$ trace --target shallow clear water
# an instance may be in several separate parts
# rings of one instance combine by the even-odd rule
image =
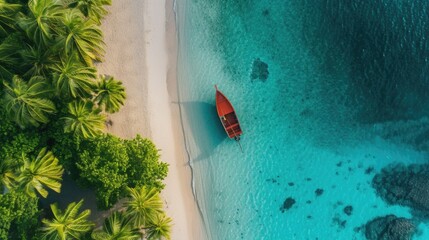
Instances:
[[[374,174],[389,163],[427,163],[428,109],[421,107],[429,102],[427,78],[429,49],[425,37],[429,31],[427,9],[427,3],[415,3],[411,1],[354,1],[351,5],[339,0],[330,1],[290,0],[229,1],[213,0],[178,0],[177,5],[179,36],[179,91],[187,144],[193,169],[195,189],[209,236],[215,239],[365,239],[360,227],[375,217],[390,214],[409,218],[413,217],[407,207],[387,205],[370,186]],[[238,114],[244,133],[241,141],[243,153],[235,142],[227,138],[217,117],[214,102],[214,83],[230,99]],[[269,76],[266,80],[251,78],[253,62],[258,58],[268,65]],[[422,221],[416,239],[429,239],[429,227]],[[289,210],[282,212],[280,207],[288,196],[297,202]],[[342,209],[349,205],[353,207],[352,215],[346,215]],[[320,196],[315,195],[318,188],[324,191]]]

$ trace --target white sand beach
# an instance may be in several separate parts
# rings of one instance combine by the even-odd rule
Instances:
[[[108,131],[123,138],[132,138],[137,134],[152,139],[160,150],[162,161],[169,163],[169,173],[165,181],[166,187],[162,193],[166,206],[167,214],[173,218],[172,240],[200,240],[205,239],[204,228],[197,206],[192,194],[191,183],[191,172],[188,166],[180,120],[178,105],[172,102],[177,102],[176,79],[176,71],[177,43],[176,38],[175,19],[172,0],[116,0],[108,9],[110,13],[103,22],[102,28],[106,45],[106,53],[104,62],[97,65],[100,74],[109,74],[122,81],[127,90],[127,99],[125,105],[120,112],[108,117],[113,122]]]

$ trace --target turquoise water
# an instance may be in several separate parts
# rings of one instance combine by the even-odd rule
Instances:
[[[389,163],[428,163],[428,108],[423,108],[429,101],[428,93],[429,47],[425,37],[429,32],[427,9],[429,4],[410,0],[374,1],[332,1],[288,0],[234,0],[180,0],[176,2],[179,32],[179,92],[187,147],[194,175],[194,186],[209,238],[230,240],[241,239],[365,239],[360,227],[375,217],[393,214],[401,217],[414,218],[407,207],[387,205],[375,192],[371,185],[374,174]],[[235,142],[227,138],[217,118],[214,103],[214,83],[231,100],[238,114],[244,133],[241,141],[243,153]],[[268,79],[251,79],[253,61],[258,58],[268,65]],[[429,239],[429,226],[423,221],[419,221],[419,231],[414,239]],[[296,203],[288,210],[283,212],[279,209],[287,198],[293,198]],[[352,215],[346,215],[342,209],[349,205],[353,207]]]

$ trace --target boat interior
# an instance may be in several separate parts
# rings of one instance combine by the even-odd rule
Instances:
[[[233,137],[241,134],[242,132],[237,118],[234,112],[231,112],[221,117],[222,122],[224,126],[228,133],[229,137]]]

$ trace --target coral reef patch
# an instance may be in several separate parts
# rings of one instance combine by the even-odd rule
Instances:
[[[416,230],[416,226],[411,220],[404,218],[399,218],[394,215],[386,215],[388,216],[378,217],[368,222],[365,226],[365,235],[368,240],[407,240],[411,239]]]
[[[380,173],[376,174],[373,179],[372,184],[378,195],[390,204],[397,204],[410,207],[415,211],[427,216],[429,216],[429,164],[419,165],[415,164],[408,166],[400,164],[395,164],[383,168]]]
[[[290,197],[287,197],[282,206],[280,207],[280,211],[283,213],[288,210],[296,203],[295,199],[294,199]]]

